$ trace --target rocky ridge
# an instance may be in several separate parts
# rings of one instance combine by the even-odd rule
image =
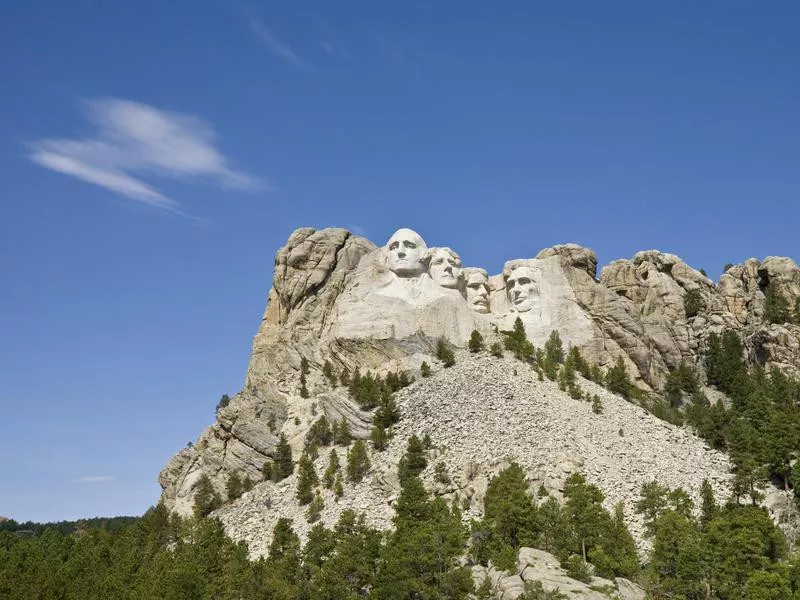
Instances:
[[[331,490],[321,490],[325,506],[320,520],[330,527],[346,507],[365,514],[369,525],[389,529],[394,512],[391,505],[398,493],[397,466],[410,436],[429,434],[434,447],[428,452],[428,467],[421,476],[429,489],[446,498],[467,502],[464,520],[482,517],[483,499],[489,480],[514,460],[527,471],[533,494],[541,485],[558,498],[568,475],[578,471],[604,492],[608,509],[623,501],[629,526],[640,544],[644,540],[641,519],[631,510],[642,484],[656,479],[670,488],[683,487],[699,503],[698,492],[703,479],[708,478],[720,498],[729,496],[729,463],[725,455],[708,448],[704,442],[686,430],[660,420],[643,409],[583,379],[580,387],[601,398],[604,412],[595,415],[589,401],[572,399],[549,380],[539,381],[535,371],[516,360],[460,352],[453,368],[441,368],[430,377],[419,380],[396,394],[402,417],[385,452],[371,451],[371,468],[365,480],[355,485],[347,482],[343,498],[336,502]],[[303,540],[312,526],[305,518],[306,509],[295,500],[296,473],[279,483],[266,482],[215,512],[235,540],[245,540],[254,556],[267,552],[272,528],[280,517],[289,517]],[[321,476],[328,463],[329,450],[323,447],[314,465]],[[436,463],[443,462],[451,482],[438,481],[434,473]],[[309,413],[316,400],[305,399]],[[336,449],[342,459],[343,448]]]
[[[396,465],[410,434],[429,432],[439,450],[431,454],[431,463],[444,461],[453,481],[448,487],[434,481],[429,469],[425,480],[438,494],[469,499],[468,515],[477,515],[487,480],[513,457],[524,465],[536,487],[540,483],[556,495],[567,473],[580,470],[606,494],[608,505],[625,499],[630,523],[641,542],[640,527],[629,508],[642,482],[654,479],[695,493],[705,475],[724,496],[728,479],[728,461],[687,431],[659,421],[645,411],[584,380],[580,385],[603,398],[604,414],[595,416],[587,403],[571,399],[550,382],[541,382],[520,362],[461,353],[458,364],[424,381],[418,378],[422,361],[435,365],[434,348],[439,337],[462,349],[473,328],[492,341],[520,317],[530,340],[539,347],[553,330],[569,345],[576,345],[587,359],[605,369],[621,358],[630,376],[643,391],[660,391],[669,372],[685,361],[704,379],[703,356],[709,335],[731,328],[742,337],[750,363],[800,374],[800,325],[764,322],[765,292],[771,286],[793,307],[800,297],[800,270],[791,258],[771,257],[730,266],[716,283],[672,254],[649,250],[605,266],[598,276],[595,252],[572,243],[545,248],[532,258],[508,261],[501,273],[490,276],[478,268],[463,268],[456,253],[448,248],[429,248],[415,232],[400,229],[383,248],[342,229],[296,230],[276,256],[272,284],[262,322],[254,341],[244,387],[193,445],[178,452],[159,475],[165,505],[180,514],[191,513],[197,481],[205,474],[224,498],[226,481],[233,472],[259,482],[263,463],[273,457],[280,433],[287,435],[297,459],[310,426],[322,413],[332,420],[346,419],[356,437],[368,438],[372,415],[360,409],[343,388],[332,389],[320,372],[326,360],[337,370],[410,371],[419,381],[397,394],[404,415],[386,452],[373,454],[373,468],[363,483],[350,487],[337,505],[327,490],[322,520],[330,524],[345,506],[365,513],[373,525],[388,527],[397,490]],[[234,537],[248,540],[255,555],[264,553],[271,528],[279,516],[292,516],[302,536],[309,527],[294,499],[295,476],[276,484],[265,482],[218,512]],[[309,362],[308,399],[299,394],[299,371],[302,358]],[[327,451],[317,461],[318,472],[325,468]]]

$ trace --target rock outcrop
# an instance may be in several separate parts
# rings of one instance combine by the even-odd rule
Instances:
[[[244,386],[193,445],[176,453],[159,476],[166,507],[183,514],[190,513],[199,476],[206,474],[223,497],[226,479],[235,472],[259,482],[262,463],[274,455],[278,436],[285,434],[298,457],[310,425],[321,413],[336,421],[345,419],[356,437],[367,438],[373,417],[360,409],[342,388],[331,387],[320,371],[327,360],[335,369],[418,372],[423,360],[435,366],[434,347],[440,338],[461,349],[474,329],[495,341],[520,318],[531,341],[539,347],[556,330],[566,345],[578,346],[587,359],[605,369],[620,357],[640,389],[660,391],[668,373],[684,361],[703,377],[703,355],[709,334],[733,328],[742,338],[751,362],[800,373],[800,326],[789,323],[771,324],[764,321],[765,290],[771,285],[794,308],[800,295],[800,270],[791,259],[771,257],[729,267],[716,284],[676,256],[652,250],[609,264],[597,275],[597,258],[593,251],[571,243],[541,250],[535,257],[510,260],[496,276],[475,267],[464,268],[455,250],[429,247],[414,231],[401,229],[382,248],[342,229],[295,230],[278,254],[265,312],[255,340]],[[702,477],[711,476],[721,492],[727,485],[727,461],[684,430],[663,423],[642,410],[584,381],[607,405],[602,416],[593,415],[585,402],[572,400],[548,382],[539,382],[522,366],[488,357],[467,360],[431,380],[420,381],[399,394],[403,416],[389,450],[375,456],[370,476],[337,504],[327,497],[323,519],[328,523],[345,505],[367,514],[370,521],[385,527],[392,513],[390,502],[397,489],[395,467],[406,438],[413,432],[429,431],[436,443],[448,448],[440,458],[452,472],[453,486],[436,492],[470,498],[470,511],[478,510],[486,480],[511,457],[522,461],[532,480],[557,493],[566,474],[579,469],[605,492],[610,503],[625,499],[628,507],[642,482],[654,478],[695,491]],[[251,541],[260,554],[271,525],[280,515],[298,516],[291,477],[277,485],[265,482],[218,512],[234,536]],[[299,381],[302,358],[308,360],[307,398],[301,398]],[[466,464],[479,455],[478,467]]]

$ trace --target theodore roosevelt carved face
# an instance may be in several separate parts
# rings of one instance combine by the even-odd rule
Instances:
[[[461,279],[462,269],[462,265],[460,257],[454,251],[449,248],[433,248],[430,253],[430,259],[428,271],[433,280],[441,286],[447,288],[457,288]]]
[[[538,288],[535,281],[535,274],[533,268],[522,266],[511,271],[506,280],[506,289],[509,301],[514,308],[519,312],[525,312],[532,308],[534,299],[538,293]]]
[[[483,269],[475,268],[465,272],[466,282],[466,298],[469,306],[473,311],[484,314],[489,312],[489,299],[488,276],[487,272]]]
[[[425,262],[427,251],[427,247],[420,235],[410,229],[402,228],[395,232],[389,240],[386,247],[388,254],[388,268],[399,277],[414,277],[422,274],[425,268]]]

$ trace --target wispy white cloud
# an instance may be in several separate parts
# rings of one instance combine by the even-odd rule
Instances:
[[[296,67],[301,68],[305,66],[303,61],[289,45],[277,38],[267,26],[260,20],[254,16],[249,16],[249,24],[251,29],[262,43],[275,55]]]
[[[30,144],[29,159],[41,166],[105,188],[135,201],[166,210],[182,212],[180,204],[140,177],[148,175],[190,181],[205,179],[223,187],[244,190],[256,190],[265,184],[249,174],[230,168],[228,159],[215,148],[215,133],[209,124],[194,116],[160,110],[151,106],[122,99],[104,98],[87,102],[87,116],[96,129],[92,136],[81,139],[43,139]]]
[[[76,483],[103,483],[115,480],[116,478],[112,476],[101,476],[94,475],[90,476],[83,476],[78,478],[73,481]]]

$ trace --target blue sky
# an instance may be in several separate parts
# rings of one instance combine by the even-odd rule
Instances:
[[[210,424],[219,395],[239,390],[270,283],[274,251],[301,225],[351,227],[380,244],[399,226],[416,228],[431,245],[448,245],[460,252],[465,263],[498,271],[506,259],[534,256],[544,246],[571,241],[595,248],[602,264],[650,247],[673,252],[717,277],[724,263],[774,254],[800,257],[800,168],[800,6],[795,2],[318,2],[74,2],[6,0],[0,8],[0,182],[0,405],[2,409],[0,515],[38,520],[141,513],[158,498],[157,473],[170,456]]]

